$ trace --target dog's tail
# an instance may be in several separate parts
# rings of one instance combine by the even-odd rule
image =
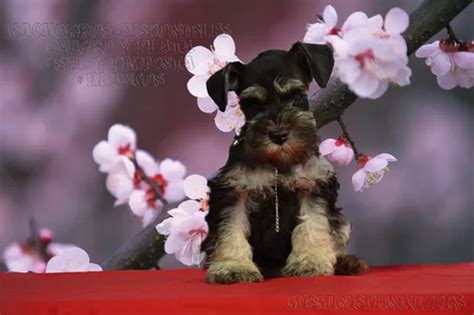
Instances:
[[[363,260],[356,256],[347,254],[347,255],[338,256],[337,261],[335,267],[335,275],[358,275],[367,272],[369,268],[368,264]]]

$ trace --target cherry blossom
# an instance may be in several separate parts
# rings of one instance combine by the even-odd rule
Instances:
[[[93,148],[93,158],[96,163],[99,164],[99,169],[101,172],[108,173],[115,171],[124,167],[129,173],[133,173],[135,169],[133,164],[129,158],[133,155],[136,148],[136,134],[133,129],[127,126],[119,124],[115,124],[109,129],[107,139],[100,142]]]
[[[464,45],[460,45],[448,39],[433,42],[422,46],[417,50],[415,55],[419,58],[426,58],[425,63],[430,67],[432,72],[437,78],[438,85],[442,88],[447,90],[452,89],[457,86],[464,88],[471,88],[474,84],[474,47],[472,43],[467,43]]]
[[[408,26],[409,21],[408,14],[400,8],[393,8],[387,14],[384,20],[380,14],[369,18],[365,13],[359,11],[351,14],[343,24],[339,31],[334,24],[336,13],[328,13],[328,17],[332,15],[331,22],[326,25],[322,41],[320,36],[313,42],[314,38],[309,35],[304,38],[310,43],[330,43],[334,50],[335,66],[334,73],[340,80],[348,85],[350,89],[360,97],[375,99],[383,95],[391,82],[401,86],[410,84],[411,69],[407,66],[408,60],[406,43],[401,34]],[[331,26],[331,30],[326,29]]]
[[[169,254],[175,254],[177,260],[188,266],[200,264],[204,257],[204,253],[202,253],[200,247],[208,232],[208,226],[205,217],[207,212],[201,210],[201,204],[194,200],[188,200],[183,202],[176,208],[168,211],[171,217],[166,219],[161,223],[156,226],[158,233],[168,236],[165,243],[165,252]]]
[[[34,247],[28,242],[12,243],[6,247],[3,254],[3,259],[9,272],[27,272],[44,273],[46,269],[46,263],[45,259],[38,251],[36,247]],[[65,244],[52,242],[53,236],[51,230],[42,228],[39,232],[39,238],[40,244],[45,250],[46,256],[51,257],[60,254],[65,250],[74,246],[70,244]]]
[[[46,266],[46,273],[76,272],[83,272],[102,271],[102,268],[97,264],[91,263],[88,254],[84,250],[78,247],[74,247],[66,250],[62,253],[54,257],[49,260]]]
[[[329,5],[325,7],[322,18],[322,21],[313,24],[309,24],[305,35],[303,41],[305,42],[317,44],[326,44],[325,36],[330,35],[335,35],[339,34],[340,30],[336,28],[338,17],[336,12],[333,6]]]
[[[165,245],[165,251],[169,254],[175,254],[177,260],[188,266],[193,265],[199,265],[205,255],[200,252],[200,246],[208,232],[208,228],[205,219],[209,206],[209,189],[206,178],[200,175],[195,174],[187,177],[184,181],[184,191],[187,197],[191,199],[183,202],[176,208],[168,211],[169,217],[156,226],[158,233],[168,236]]]
[[[240,109],[239,101],[237,95],[233,92],[228,92],[228,102],[226,110],[223,112],[219,111],[217,105],[209,96],[207,90],[206,83],[210,76],[222,68],[229,62],[240,61],[235,54],[235,43],[231,36],[227,34],[221,34],[214,39],[212,50],[201,46],[193,47],[187,54],[185,58],[186,67],[189,72],[194,75],[187,83],[188,90],[193,96],[197,97],[197,103],[200,110],[210,114],[216,112],[215,123],[218,129],[224,132],[229,132],[233,130],[238,134],[245,121],[243,113]]]
[[[353,190],[362,192],[364,189],[376,184],[382,180],[385,173],[388,169],[388,163],[398,161],[395,157],[387,153],[383,153],[377,155],[373,157],[366,155],[359,155],[358,160],[357,158],[358,170],[353,174],[352,178]]]
[[[354,152],[352,148],[345,137],[341,136],[340,138],[334,139],[329,138],[321,142],[319,146],[319,150],[321,155],[326,156],[331,161],[341,166],[347,166],[351,162],[354,157]]]

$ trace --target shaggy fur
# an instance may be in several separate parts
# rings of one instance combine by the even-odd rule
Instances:
[[[206,254],[207,281],[214,283],[260,282],[265,278],[285,276],[305,276],[341,274],[356,274],[367,270],[367,265],[355,256],[347,255],[345,249],[349,238],[350,224],[336,204],[339,185],[331,164],[318,153],[318,130],[312,113],[309,109],[307,93],[309,83],[314,79],[322,86],[326,84],[332,69],[332,52],[325,46],[296,43],[290,51],[268,51],[261,54],[249,64],[231,63],[208,79],[208,92],[222,111],[226,107],[228,90],[236,91],[240,98],[240,104],[246,118],[246,124],[231,146],[227,163],[209,183],[211,189],[208,216],[209,234],[202,246]],[[278,168],[279,232],[275,228],[275,186],[274,168]]]

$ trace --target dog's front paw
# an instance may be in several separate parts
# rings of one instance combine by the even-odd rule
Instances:
[[[334,263],[329,259],[325,259],[321,257],[313,256],[302,256],[298,257],[290,254],[288,258],[286,266],[283,268],[282,272],[283,276],[288,277],[308,277],[320,275],[334,275]]]
[[[207,271],[207,281],[210,283],[216,283],[227,284],[247,282],[260,282],[264,280],[260,272],[254,263],[250,261],[243,261],[229,260],[227,261],[213,262],[209,267]]]

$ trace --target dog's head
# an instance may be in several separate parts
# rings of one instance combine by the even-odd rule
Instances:
[[[271,50],[262,53],[249,63],[245,65],[239,62],[230,63],[210,77],[207,83],[208,94],[223,112],[227,104],[227,95],[229,91],[235,91],[240,99],[240,105],[246,119],[246,123],[242,130],[241,134],[244,139],[245,153],[256,162],[267,163],[283,168],[302,162],[316,151],[317,127],[312,113],[309,109],[308,86],[314,78],[320,87],[325,87],[329,79],[334,63],[332,51],[328,46],[302,43],[296,43],[289,51]]]

